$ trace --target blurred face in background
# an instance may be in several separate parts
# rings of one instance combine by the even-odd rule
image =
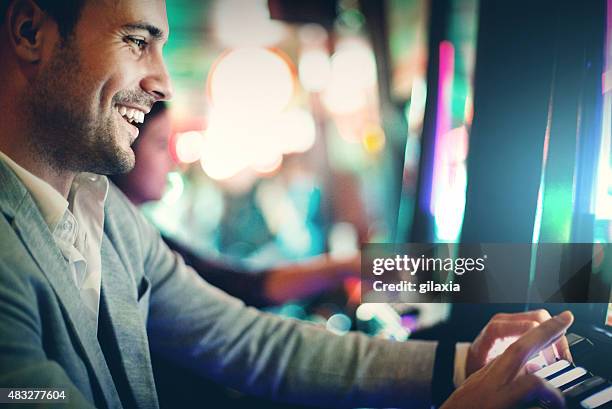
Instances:
[[[174,162],[168,150],[169,139],[172,129],[169,111],[163,111],[146,121],[144,127],[141,131],[138,142],[133,147],[135,154],[135,166],[131,172],[123,176],[120,186],[135,204],[140,204],[150,201],[160,200],[165,192],[168,174],[174,167]]]

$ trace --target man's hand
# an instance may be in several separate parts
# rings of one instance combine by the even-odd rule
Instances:
[[[468,377],[475,372],[482,368],[503,352],[509,345],[525,333],[551,318],[550,314],[545,310],[538,310],[523,313],[509,314],[498,314],[494,316],[471,345],[467,356],[465,377]],[[563,335],[554,345],[560,357],[571,361],[571,356],[566,338]],[[553,353],[553,346],[544,351],[545,356],[547,363],[552,363],[556,358]]]
[[[477,407],[483,409],[509,409],[538,399],[546,402],[553,408],[564,408],[564,400],[560,392],[553,387],[546,381],[532,374],[525,373],[525,365],[532,355],[552,345],[560,339],[573,321],[573,315],[567,311],[558,316],[554,317],[531,329],[490,364],[470,376],[462,386],[457,389],[443,405],[440,409],[467,409]]]

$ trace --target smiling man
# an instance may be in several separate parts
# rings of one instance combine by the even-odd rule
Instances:
[[[458,379],[474,373],[445,405],[449,409],[472,407],[475,401],[500,409],[537,397],[547,398],[553,408],[562,406],[560,394],[539,378],[526,374],[523,366],[529,356],[561,336],[573,320],[569,313],[553,319],[543,311],[495,317],[471,346],[462,348],[430,342],[394,343],[353,334],[339,338],[319,328],[266,315],[249,308],[206,283],[163,244],[158,234],[104,175],[125,172],[134,166],[134,154],[130,146],[139,135],[134,123],[142,121],[154,102],[171,98],[172,90],[161,52],[169,32],[163,0],[2,0],[0,36],[0,287],[0,388],[57,388],[70,398],[64,407],[157,408],[158,403],[150,361],[150,350],[216,381],[248,393],[304,404],[344,407],[367,406],[430,407],[433,388],[448,388],[454,372]],[[525,334],[502,357],[487,365],[488,354],[497,339]]]

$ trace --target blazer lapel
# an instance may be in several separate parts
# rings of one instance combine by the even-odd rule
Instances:
[[[20,183],[15,175],[0,160],[0,207],[12,220],[12,226],[40,269],[46,276],[64,309],[69,325],[76,335],[77,341],[89,362],[88,363],[96,376],[108,406],[113,407],[121,406],[117,400],[115,387],[96,337],[96,322],[85,309],[81,301],[79,292],[71,278],[69,268],[56,245],[53,237],[36,205],[24,186]]]
[[[157,395],[153,376],[145,321],[137,301],[137,285],[134,281],[134,276],[129,273],[113,246],[106,233],[102,243],[102,258],[104,262],[102,267],[101,304],[101,313],[106,315],[103,319],[109,319],[112,331],[111,335],[116,343],[119,356],[118,366],[123,370],[138,408],[158,408]],[[144,308],[148,308],[148,300],[143,300]]]

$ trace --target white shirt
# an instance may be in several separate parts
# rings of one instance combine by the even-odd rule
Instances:
[[[84,305],[91,313],[97,323],[98,318],[101,281],[101,241],[103,236],[104,214],[104,205],[108,191],[109,183],[106,177],[88,173],[81,173],[75,177],[67,200],[49,184],[31,173],[16,163],[0,151],[0,160],[4,161],[14,172],[31,194],[51,232],[58,248],[69,266],[69,270],[73,281],[79,292]]]

